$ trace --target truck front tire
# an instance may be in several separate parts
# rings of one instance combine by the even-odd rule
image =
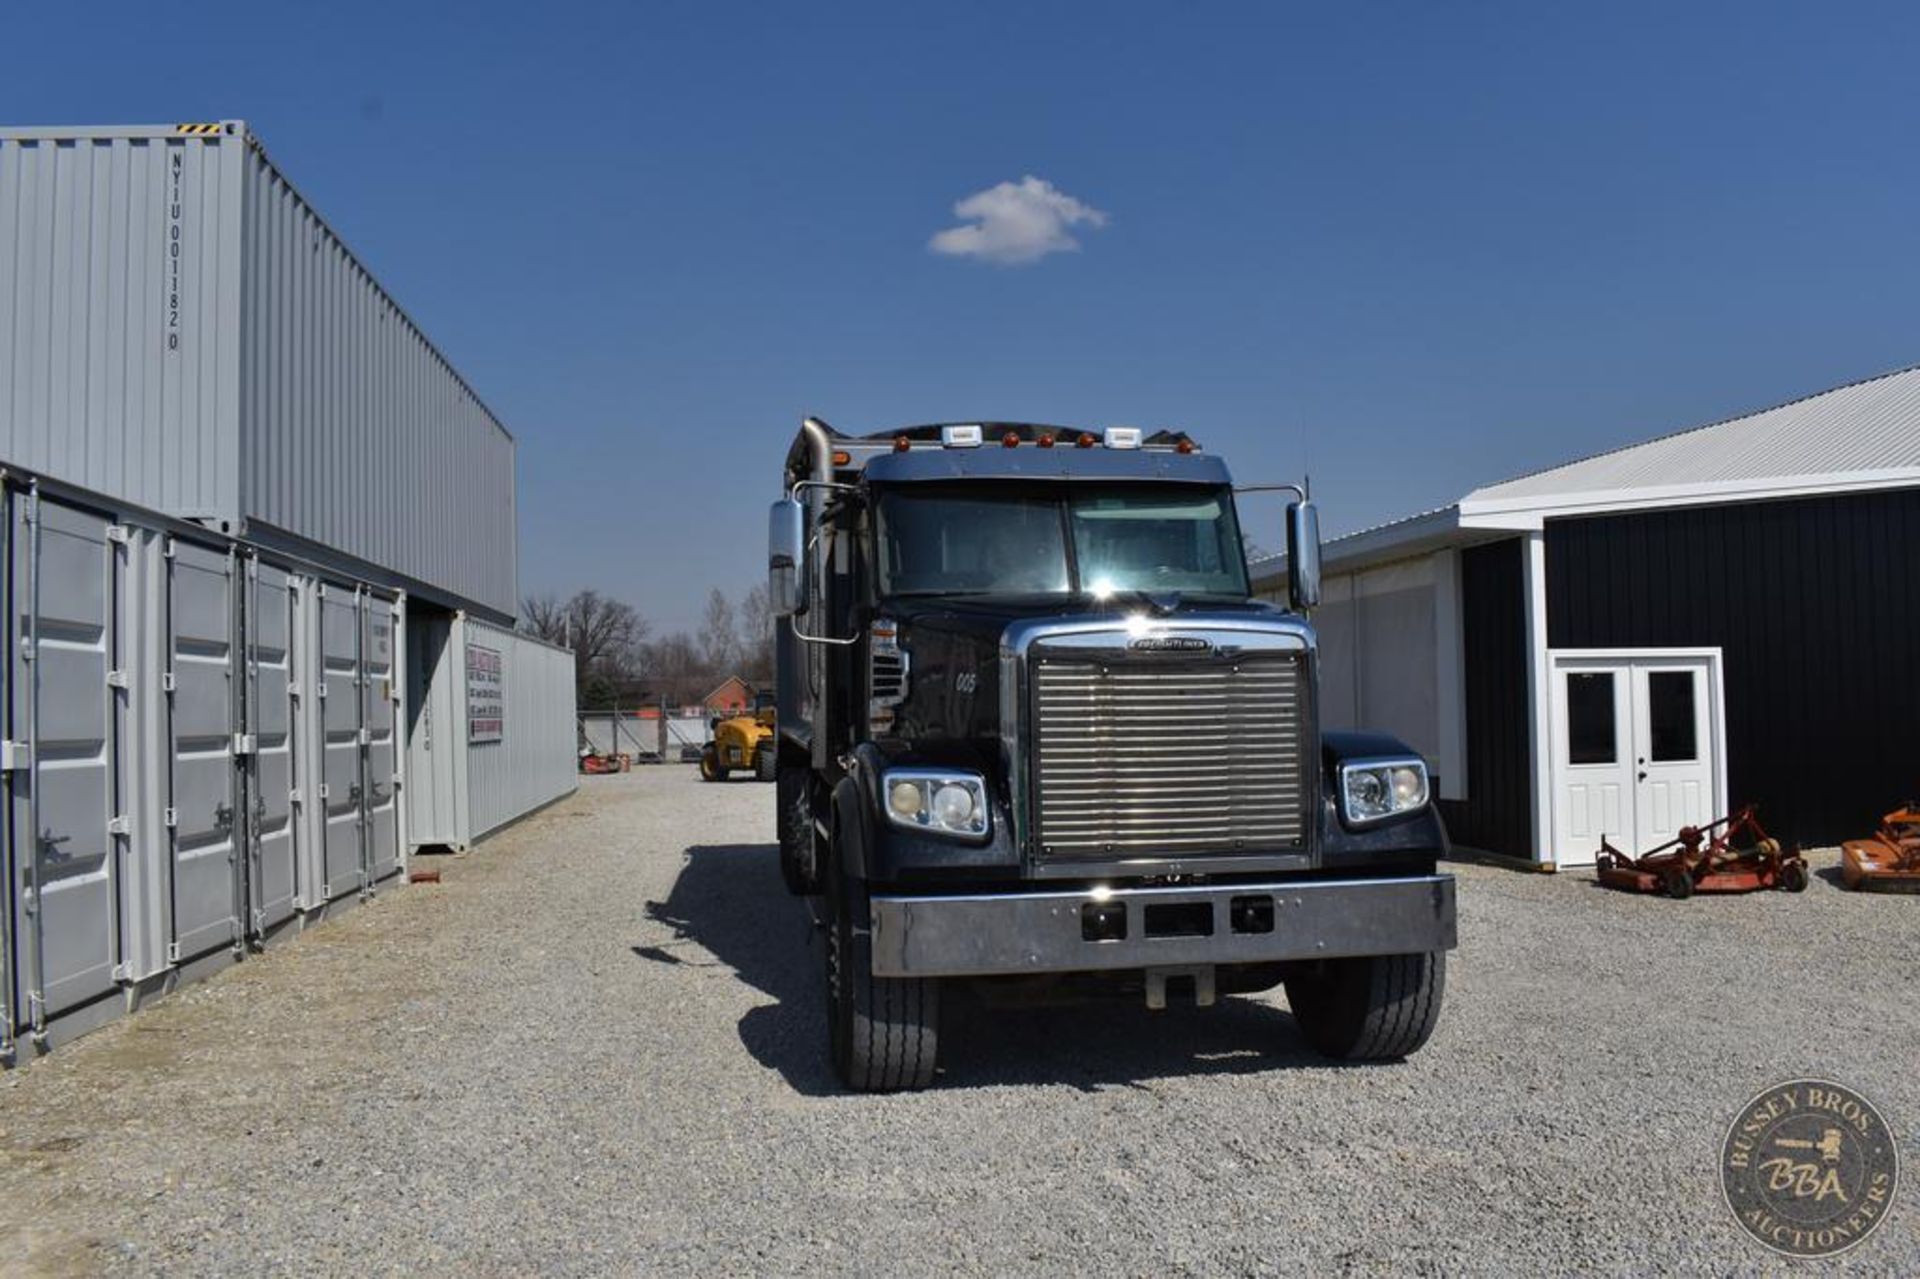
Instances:
[[[1288,1001],[1303,1035],[1319,1053],[1338,1060],[1357,1061],[1393,1060],[1410,1055],[1424,1045],[1436,1025],[1444,991],[1445,952],[1435,952],[1337,959],[1323,962],[1285,980]]]
[[[755,752],[754,769],[756,780],[762,782],[774,782],[777,776],[776,755],[774,748],[770,745],[763,745]]]
[[[826,1018],[832,1064],[843,1085],[860,1093],[922,1089],[933,1083],[938,1048],[939,984],[933,979],[876,977],[872,973],[870,914],[864,889],[830,865],[825,970]]]

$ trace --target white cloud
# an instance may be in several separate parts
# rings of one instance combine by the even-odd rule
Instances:
[[[1077,251],[1080,245],[1067,229],[1082,224],[1095,228],[1106,225],[1107,215],[1058,190],[1049,182],[1029,174],[1017,182],[1003,182],[958,201],[952,208],[964,224],[937,232],[929,242],[929,251],[944,255],[975,258],[1001,265],[1029,264],[1051,253]]]

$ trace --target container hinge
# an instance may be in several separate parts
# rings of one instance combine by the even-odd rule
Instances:
[[[129,982],[135,979],[132,963],[123,961],[114,965],[111,971],[111,979],[120,982]]]
[[[324,700],[328,695],[328,684],[324,681],[320,681],[316,687],[316,696]]]
[[[296,787],[290,789],[288,793],[290,805],[300,805],[304,803],[301,789]]]
[[[106,679],[107,687],[119,689],[130,689],[131,683],[128,672],[122,669],[109,670]]]
[[[296,681],[290,681],[287,686],[288,696],[294,699],[300,699],[304,694],[304,690],[300,682]]]
[[[163,558],[172,559],[176,557],[176,546],[174,537],[168,536],[165,540],[163,550]]]
[[[319,788],[319,796],[323,801],[330,798],[330,785],[327,783],[322,783]]]
[[[0,742],[0,772],[24,771],[32,767],[32,750],[30,742],[7,740]]]
[[[111,543],[121,545],[127,544],[130,540],[131,530],[125,525],[117,524],[107,526],[106,533],[107,540]]]
[[[359,730],[358,737],[358,742],[360,746],[365,747],[371,744],[372,738],[370,730],[364,727]]]
[[[130,818],[125,815],[119,815],[110,819],[107,825],[107,834],[115,836],[130,836],[131,832]]]
[[[253,734],[241,733],[235,733],[233,739],[233,754],[237,757],[251,756],[257,754],[257,736]]]
[[[170,693],[176,691],[176,677],[173,671],[167,671],[162,676],[162,685],[163,691]]]
[[[177,964],[180,959],[180,947],[178,941],[168,942],[167,951],[167,958],[169,963]]]
[[[163,821],[163,825],[169,829],[176,829],[178,824],[177,809],[173,807],[169,807],[164,810]]]

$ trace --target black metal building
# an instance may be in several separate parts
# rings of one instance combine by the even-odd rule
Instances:
[[[1911,566],[1920,563],[1920,370],[1906,370],[1475,491],[1447,508],[1329,543],[1321,640],[1336,727],[1348,720],[1401,734],[1429,756],[1455,842],[1536,862],[1589,863],[1602,841],[1643,850],[1737,805],[1757,803],[1763,823],[1781,839],[1815,848],[1870,831],[1881,813],[1920,794],[1920,609]],[[1432,706],[1371,674],[1397,667],[1433,672]],[[1367,624],[1391,600],[1394,625]]]

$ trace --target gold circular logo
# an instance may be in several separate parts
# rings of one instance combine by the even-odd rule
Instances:
[[[1885,1220],[1898,1185],[1898,1156],[1892,1133],[1878,1111],[1854,1090],[1825,1080],[1796,1080],[1769,1087],[1745,1106],[1728,1129],[1721,1160],[1721,1180],[1729,1208],[1742,1227],[1759,1242],[1784,1255],[1803,1258],[1831,1257],[1860,1244]]]

